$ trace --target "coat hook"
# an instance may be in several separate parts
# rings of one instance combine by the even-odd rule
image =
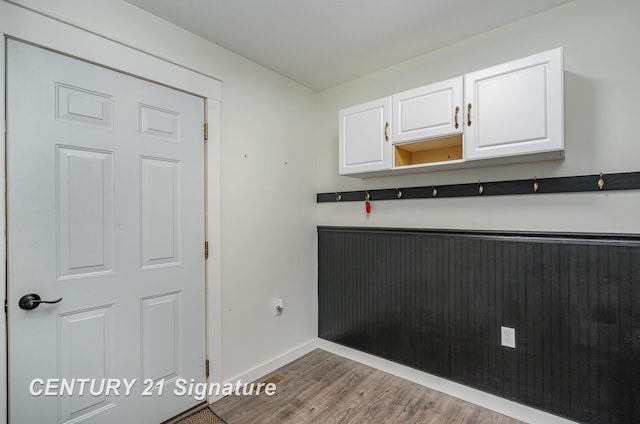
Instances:
[[[600,190],[604,190],[603,189],[605,183],[603,177],[603,172],[600,172],[599,176],[599,180],[598,180],[597,184]]]
[[[433,190],[432,192],[432,196],[435,197],[436,197],[438,193],[436,188],[434,188],[436,187],[432,185]]]
[[[479,179],[478,184],[479,184],[478,191],[479,195],[482,195],[484,191],[484,189],[483,185]]]
[[[365,189],[365,201],[369,201],[370,199],[370,192],[369,194],[368,190]]]
[[[396,194],[397,199],[401,199],[403,195],[403,193],[400,189],[396,188],[397,193]]]
[[[537,176],[534,176],[534,181],[533,188],[534,192],[537,192],[539,188],[539,184],[537,180]]]
[[[339,202],[342,200],[342,197],[340,193],[336,193],[336,201]]]

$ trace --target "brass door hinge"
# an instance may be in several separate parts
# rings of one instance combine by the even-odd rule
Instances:
[[[206,377],[209,377],[210,373],[210,371],[209,360],[207,359],[205,363],[205,371]]]
[[[208,139],[208,122],[205,122],[204,125],[204,140],[207,141]]]
[[[204,253],[205,259],[208,259],[209,253],[209,246],[208,241],[204,243]]]

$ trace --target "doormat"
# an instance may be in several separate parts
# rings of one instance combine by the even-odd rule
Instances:
[[[204,408],[181,420],[175,424],[228,424],[215,414],[208,408]]]

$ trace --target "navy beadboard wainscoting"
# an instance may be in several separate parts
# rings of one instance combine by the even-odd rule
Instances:
[[[640,423],[640,235],[555,234],[333,227],[318,227],[318,245],[319,337],[576,421],[591,423]],[[501,326],[516,328],[516,349],[501,346]]]

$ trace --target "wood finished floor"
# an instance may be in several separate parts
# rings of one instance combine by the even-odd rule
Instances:
[[[270,374],[282,374],[286,379],[278,384],[275,396],[229,396],[211,405],[211,409],[228,424],[345,423],[403,424],[408,423],[474,423],[513,424],[522,422],[497,413],[333,354],[318,349]]]

